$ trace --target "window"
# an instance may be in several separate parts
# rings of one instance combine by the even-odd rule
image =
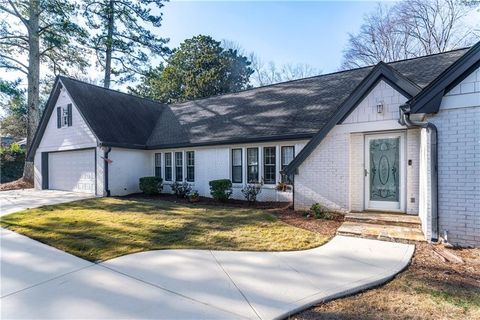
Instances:
[[[67,127],[68,126],[72,126],[72,104],[68,104],[67,106],[61,107],[57,107],[57,128]]]
[[[286,167],[294,158],[294,146],[283,146],[281,149],[281,170],[283,171]],[[282,182],[287,183],[292,183],[287,175],[282,174]]]
[[[155,176],[161,178],[161,153],[155,153]]]
[[[276,182],[276,147],[264,147],[264,183],[267,184],[275,184]]]
[[[62,107],[62,127],[67,126],[68,126],[68,109],[64,107],[63,109]]]
[[[165,153],[165,181],[172,181],[172,153],[168,152],[170,153]]]
[[[195,160],[194,151],[190,151],[186,152],[187,169],[187,173],[186,180],[190,182],[194,182],[195,178]]]
[[[259,152],[258,148],[248,148],[247,151],[247,182],[250,183],[258,183],[259,181]]]
[[[232,182],[235,183],[242,183],[243,179],[242,178],[242,149],[232,149]]]
[[[183,153],[181,152],[175,152],[175,181],[183,181]]]

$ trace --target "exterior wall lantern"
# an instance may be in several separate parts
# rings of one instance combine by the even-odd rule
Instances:
[[[377,113],[381,114],[382,112],[383,114],[384,108],[383,102],[379,102],[381,103],[378,103],[376,107],[377,107]]]

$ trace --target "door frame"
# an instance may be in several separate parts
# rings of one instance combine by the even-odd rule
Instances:
[[[403,213],[406,213],[406,191],[407,193],[406,178],[407,161],[406,152],[406,131],[387,131],[389,132],[369,133],[364,135],[364,192],[364,210],[373,211],[379,211]],[[394,138],[396,137],[400,137],[399,150],[399,158],[400,163],[399,168],[399,202],[375,201],[370,201],[370,152],[369,148],[370,146],[369,141],[373,139],[386,138]]]

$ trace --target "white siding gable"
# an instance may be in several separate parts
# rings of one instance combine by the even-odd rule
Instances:
[[[46,152],[92,148],[97,146],[97,139],[84,120],[65,88],[62,88],[58,98],[56,102],[55,107],[49,119],[40,143],[36,151],[34,159],[34,184],[36,189],[42,189],[42,172],[41,153]],[[59,128],[57,128],[57,107],[66,107],[70,102],[72,105],[72,125]],[[96,171],[97,173],[97,195],[103,195],[103,161],[100,156],[104,153],[97,147],[97,165]]]
[[[460,83],[457,85],[447,93],[442,100],[440,110],[478,106],[480,106],[480,68],[478,68],[468,76]]]
[[[51,115],[41,141],[37,151],[49,151],[73,149],[92,147],[96,147],[96,138],[82,117],[77,108],[65,89],[62,88],[54,109]],[[68,103],[72,103],[72,126],[66,126],[61,128],[57,128],[57,107],[65,107]]]
[[[407,97],[405,97],[383,80],[382,79],[360,103],[344,121],[345,124],[350,123],[369,122],[387,120],[395,120],[399,119],[399,107],[407,101]],[[384,109],[382,113],[377,113],[377,105],[381,103]]]

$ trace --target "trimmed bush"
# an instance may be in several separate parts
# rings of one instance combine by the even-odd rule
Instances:
[[[162,184],[163,180],[158,177],[152,176],[150,177],[141,177],[139,180],[139,187],[142,192],[147,195],[158,194],[162,189]]]
[[[25,151],[18,144],[14,143],[7,147],[0,147],[0,182],[3,183],[14,181],[22,177],[25,161]]]
[[[174,194],[179,198],[187,198],[191,192],[192,190],[192,186],[186,182],[181,183],[177,182],[176,182],[171,185],[171,188]]]
[[[246,199],[250,204],[255,203],[257,200],[257,195],[261,193],[261,189],[262,185],[260,184],[247,184],[241,191]]]
[[[337,216],[337,214],[328,210],[327,208],[318,203],[316,203],[311,206],[310,210],[314,216],[314,217],[318,219],[322,219],[331,220],[336,218]]]
[[[231,180],[227,179],[221,179],[217,180],[213,180],[209,182],[210,189],[210,193],[214,199],[218,201],[223,202],[229,199],[233,191],[232,190],[232,184]]]

